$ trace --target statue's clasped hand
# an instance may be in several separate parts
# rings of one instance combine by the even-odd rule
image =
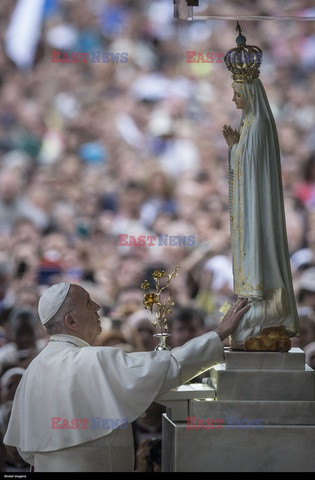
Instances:
[[[224,125],[223,128],[222,133],[223,131],[223,135],[230,149],[231,148],[232,148],[234,144],[238,143],[239,139],[239,133],[237,130],[233,130],[231,127],[231,126]]]

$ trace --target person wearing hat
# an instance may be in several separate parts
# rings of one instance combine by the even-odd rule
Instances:
[[[239,299],[231,307],[216,330],[191,340],[184,345],[171,350],[126,353],[122,349],[113,347],[100,347],[89,345],[102,330],[98,311],[100,307],[81,286],[63,282],[47,288],[40,298],[38,308],[40,318],[50,336],[50,341],[28,367],[16,392],[9,424],[4,440],[4,444],[15,446],[23,459],[32,466],[35,472],[61,472],[134,471],[134,448],[131,422],[140,417],[159,395],[187,381],[216,364],[224,361],[223,341],[236,327],[243,314],[250,308],[246,299]]]

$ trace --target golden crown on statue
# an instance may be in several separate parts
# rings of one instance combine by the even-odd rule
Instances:
[[[241,33],[241,28],[238,22],[237,23],[236,29],[240,33],[236,39],[237,46],[229,50],[224,57],[224,61],[228,69],[232,74],[232,79],[237,82],[244,83],[251,83],[254,79],[259,77],[260,71],[259,69],[262,61],[262,50],[256,46],[246,45],[246,38]]]

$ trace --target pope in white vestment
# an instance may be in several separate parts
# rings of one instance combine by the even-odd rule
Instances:
[[[78,335],[84,336],[82,328],[92,328],[99,333],[101,328],[97,311],[100,307],[93,301],[82,287],[72,285],[71,295],[81,295],[78,311],[70,311],[65,316],[65,325],[81,325],[74,335],[69,334],[69,327],[63,329],[66,333],[52,334],[49,343],[31,363],[24,374],[15,395],[10,421],[4,440],[5,444],[16,446],[22,458],[33,467],[35,472],[61,472],[134,471],[133,435],[130,423],[142,415],[149,406],[161,394],[189,380],[217,363],[224,361],[222,336],[215,332],[210,332],[187,342],[184,346],[168,351],[138,352],[127,353],[118,348],[92,346]],[[248,308],[245,300],[239,300],[234,310],[227,314],[238,319]],[[53,303],[53,313],[60,312],[64,294]],[[52,317],[39,309],[41,319]],[[89,311],[91,319],[82,320]],[[68,293],[69,284],[57,284],[66,285]],[[226,330],[225,337],[231,333]]]

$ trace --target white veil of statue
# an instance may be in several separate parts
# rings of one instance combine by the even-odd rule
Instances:
[[[292,282],[285,218],[279,144],[275,121],[262,83],[258,77],[248,81],[234,81],[232,85],[233,90],[242,96],[245,101],[239,132],[239,139],[230,150],[230,169],[229,188],[231,231],[231,240],[233,264],[234,291],[237,296],[250,298],[251,307],[241,320],[231,339],[232,348],[243,348],[244,340],[257,335],[266,327],[284,325],[289,337],[299,335],[299,324]]]

